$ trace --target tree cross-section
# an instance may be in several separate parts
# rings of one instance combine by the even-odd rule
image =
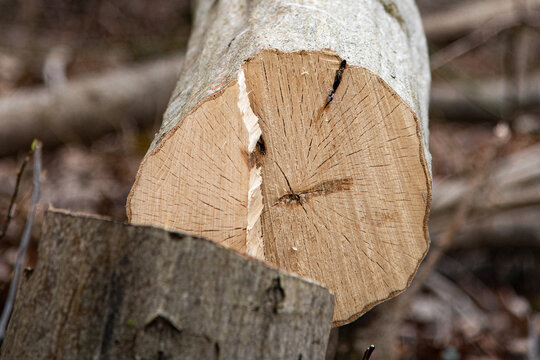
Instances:
[[[412,0],[314,1],[215,1],[199,0],[196,5],[195,23],[183,70],[160,129],[140,168],[127,203],[128,216],[133,223],[157,225],[201,236],[327,286],[335,295],[334,326],[353,320],[376,304],[402,291],[408,286],[428,247],[427,220],[431,196],[430,159],[427,144],[427,116],[429,73],[425,40],[419,16]]]

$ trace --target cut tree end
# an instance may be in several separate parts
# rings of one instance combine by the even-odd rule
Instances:
[[[335,294],[334,327],[354,320],[375,305],[403,291],[410,283],[429,246],[427,221],[431,197],[431,180],[424,152],[418,121],[413,111],[382,79],[366,69],[349,65],[331,51],[285,53],[267,49],[245,62],[235,81],[208,97],[182,119],[143,160],[128,199],[127,210],[130,221],[137,224],[150,224],[209,238],[217,243],[325,285]]]

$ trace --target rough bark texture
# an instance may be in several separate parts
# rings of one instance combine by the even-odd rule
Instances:
[[[431,194],[430,157],[427,145],[427,111],[429,75],[426,47],[419,16],[412,1],[276,1],[199,1],[184,68],[159,132],[141,165],[127,204],[128,217],[132,223],[157,225],[198,235],[325,285],[336,295],[334,326],[353,320],[378,303],[405,290],[428,249],[427,219]]]
[[[12,153],[28,148],[34,138],[40,138],[47,147],[62,142],[93,139],[108,131],[121,127],[122,123],[136,121],[145,122],[152,121],[165,109],[170,92],[173,88],[183,60],[183,54],[125,69],[109,71],[81,79],[74,80],[56,88],[40,88],[21,91],[0,98],[0,155]]]
[[[1,352],[1,359],[287,359],[323,359],[330,330],[333,305],[332,295],[323,287],[280,272],[257,261],[225,249],[209,241],[149,227],[138,227],[95,218],[48,211],[40,244],[38,266],[22,280],[15,308]]]
[[[241,0],[228,1],[200,0],[196,2],[195,19],[184,66],[159,132],[156,136],[149,152],[194,108],[206,98],[222,89],[236,78],[244,62],[265,49],[273,49],[286,52],[331,50],[350,65],[368,69],[387,83],[418,116],[427,162],[431,165],[428,142],[428,109],[430,76],[426,42],[418,10],[412,0],[312,1],[279,1]]]

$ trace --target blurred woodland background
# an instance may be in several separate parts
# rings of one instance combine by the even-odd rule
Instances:
[[[358,320],[331,332],[327,359],[359,359],[370,344],[377,346],[371,359],[540,359],[540,0],[418,0],[431,54],[432,90],[430,113],[430,149],[433,156],[434,191],[430,227],[432,247],[411,288],[395,299],[380,305]],[[4,301],[30,201],[32,170],[24,172],[12,212],[7,214],[18,171],[34,137],[44,140],[44,151],[40,215],[48,206],[108,216],[117,220],[126,220],[124,204],[139,164],[159,124],[180,67],[190,31],[190,5],[188,0],[0,0],[0,236],[0,301]],[[36,245],[40,230],[39,222],[34,226],[33,241],[28,257],[28,267],[37,261]],[[9,214],[12,218],[6,230],[4,225]]]

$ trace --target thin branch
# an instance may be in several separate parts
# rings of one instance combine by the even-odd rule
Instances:
[[[16,263],[14,269],[13,277],[10,286],[7,299],[0,319],[0,345],[3,341],[7,325],[10,318],[14,303],[17,287],[24,262],[26,256],[26,252],[30,241],[32,227],[35,219],[40,193],[41,156],[41,142],[35,139],[31,147],[33,151],[34,160],[33,165],[33,181],[32,204],[19,247]]]
[[[516,29],[531,29],[539,32],[539,30],[532,20],[530,14],[525,14],[516,19],[512,18],[510,19],[503,17],[494,19],[484,26],[482,26],[475,30],[454,41],[448,45],[437,51],[430,56],[430,65],[431,71],[435,71],[446,64],[467,53],[481,46],[496,36],[504,32],[512,31]]]
[[[27,153],[18,171],[14,190],[11,197],[9,206],[5,222],[0,233],[0,240],[4,237],[7,232],[8,227],[13,215],[13,210],[17,195],[18,195],[19,188],[23,173],[28,162],[34,151],[34,147],[32,146]]]
[[[512,19],[509,23],[507,18],[502,20],[496,19],[489,24],[481,27],[470,33],[458,39],[431,55],[430,60],[430,66],[432,71],[434,71],[446,64],[482,45],[492,38],[504,31],[516,27],[516,21]]]
[[[376,346],[372,345],[370,347],[366,349],[362,358],[362,360],[368,360],[370,359],[372,354],[375,349],[375,347]]]

